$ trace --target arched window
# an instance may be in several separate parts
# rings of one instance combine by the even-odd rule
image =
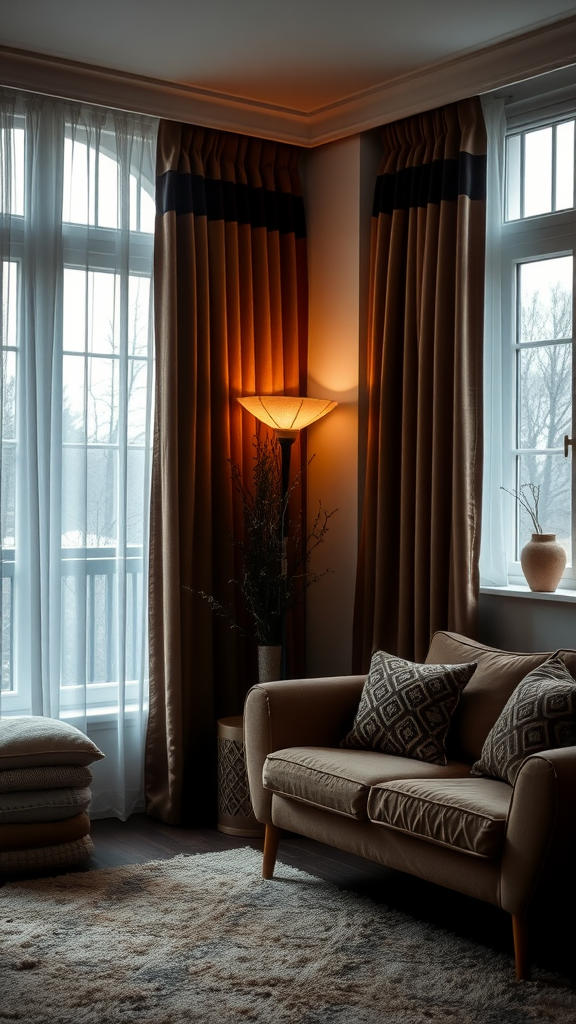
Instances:
[[[93,814],[116,813],[123,818],[141,802],[141,756],[147,706],[147,556],[153,386],[152,267],[154,215],[153,188],[157,123],[153,119],[6,90],[0,93],[0,216],[2,220],[2,561],[2,664],[1,715],[38,714],[64,718],[92,736],[107,756],[93,787]]]

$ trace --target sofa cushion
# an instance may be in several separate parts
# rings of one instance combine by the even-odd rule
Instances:
[[[89,788],[77,789],[65,788],[50,790],[24,791],[0,794],[0,823],[15,823],[56,821],[72,817],[88,810],[91,799],[91,792]]]
[[[374,750],[442,765],[448,761],[444,744],[451,717],[463,688],[472,676],[476,667],[475,661],[465,665],[417,664],[377,650],[372,656],[369,673],[352,728],[342,741],[342,747]]]
[[[368,815],[371,821],[477,857],[494,858],[500,854],[504,837],[508,811],[513,791],[509,785],[495,780],[461,778],[430,782],[426,780],[408,780],[385,783],[372,788],[368,802]]]
[[[554,657],[529,673],[514,691],[484,742],[480,759],[471,767],[472,776],[488,776],[503,780],[513,785],[521,765],[525,758],[531,754],[544,750],[576,745],[576,682],[560,657]]]
[[[40,716],[19,716],[21,717],[0,719],[0,770],[39,766],[72,764],[77,765],[88,765],[104,757],[102,751],[78,729],[62,721]]]
[[[266,760],[263,771],[263,783],[265,788],[273,792],[356,819],[365,819],[367,815],[367,802],[371,786],[383,781],[401,778],[415,778],[438,779],[468,776],[470,766],[455,762],[444,766],[368,751],[315,747],[292,747],[273,752]]]
[[[462,693],[452,719],[446,742],[448,756],[452,759],[467,761],[471,764],[480,758],[484,741],[499,716],[512,692],[525,676],[552,656],[551,652],[528,654],[512,653],[492,648],[455,633],[439,631],[433,635],[426,662],[435,663],[461,664],[473,661],[477,662],[476,671]]]

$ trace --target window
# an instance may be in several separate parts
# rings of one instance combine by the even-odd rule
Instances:
[[[2,716],[27,713],[64,717],[89,733],[89,721],[115,720],[119,727],[127,715],[137,719],[143,736],[147,686],[146,579],[153,381],[152,266],[154,216],[153,183],[156,125],[153,119],[6,91],[0,92],[0,209],[2,273],[1,454],[1,675],[0,710]],[[139,790],[140,757],[132,774],[106,749],[109,768],[116,767],[133,804]],[[116,812],[123,800],[112,797]]]
[[[574,352],[573,321],[576,221],[574,177],[575,157],[575,119],[564,114],[556,119],[508,130],[505,145],[505,180],[501,231],[503,388],[504,484],[509,491],[522,491],[531,498],[531,488],[539,499],[539,519],[544,532],[555,533],[567,552],[568,562],[562,586],[576,586],[575,559],[575,517],[573,513],[573,459],[565,457],[564,437],[573,437]],[[524,582],[519,565],[520,551],[532,534],[530,519],[510,496],[503,496],[504,524],[510,582]]]

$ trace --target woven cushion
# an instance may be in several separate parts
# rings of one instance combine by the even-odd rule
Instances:
[[[78,729],[62,721],[40,716],[23,716],[0,720],[0,770],[38,766],[71,764],[78,765],[87,765],[104,757],[102,751]]]
[[[463,665],[425,665],[413,663],[378,650],[372,656],[369,675],[366,681],[352,729],[342,741],[340,746],[374,750],[443,765],[447,763],[445,740],[452,714],[458,702],[461,690],[471,677],[476,667],[474,662]]]
[[[368,814],[371,821],[477,857],[492,858],[500,854],[505,832],[508,811],[513,791],[509,785],[493,780],[461,779],[433,781],[415,780],[392,782],[380,785],[371,790],[368,805]]]
[[[90,786],[94,775],[88,766],[68,765],[57,765],[55,766],[40,766],[0,771],[0,794],[65,788],[82,789]]]
[[[472,766],[471,774],[475,776],[487,776],[503,780],[513,785],[521,765],[528,755],[544,750],[576,745],[576,682],[560,658],[554,657],[529,673],[514,691],[484,742],[480,759]]]
[[[49,870],[56,868],[67,868],[82,864],[93,854],[94,849],[93,842],[88,834],[79,839],[53,845],[27,849],[0,851],[0,873]]]
[[[61,788],[60,789],[19,792],[0,795],[0,823],[16,823],[56,821],[72,817],[87,810],[90,804],[91,796],[90,788],[81,789]]]

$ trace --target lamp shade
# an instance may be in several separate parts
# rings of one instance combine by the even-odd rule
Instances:
[[[238,399],[245,409],[266,425],[273,428],[280,435],[292,435],[319,419],[336,407],[337,402],[324,399],[278,395],[263,395],[261,396],[249,396]]]

